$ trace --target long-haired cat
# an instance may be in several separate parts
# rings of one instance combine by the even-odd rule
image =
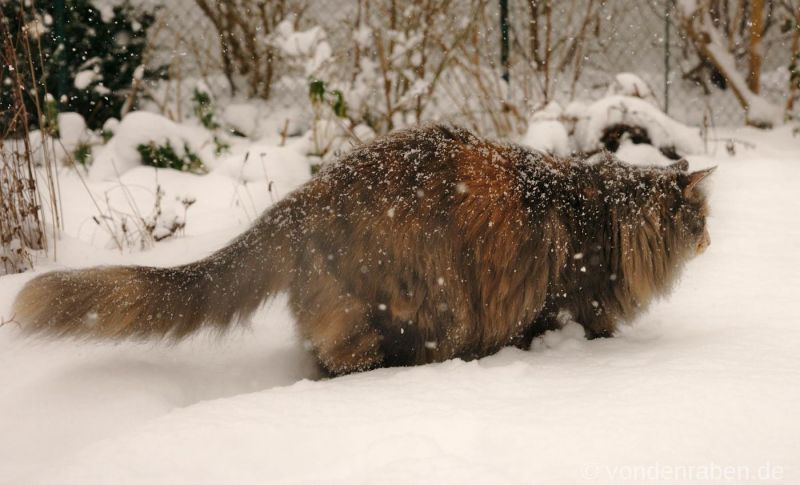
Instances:
[[[508,345],[528,346],[535,335],[558,326],[556,315],[564,309],[585,327],[588,337],[611,336],[618,322],[631,319],[655,297],[667,293],[683,264],[710,244],[705,222],[708,205],[699,184],[711,170],[688,173],[685,160],[666,168],[629,166],[607,155],[593,163],[552,157],[520,147],[485,140],[453,126],[431,126],[398,132],[354,150],[265,212],[252,227],[221,250],[197,262],[170,268],[126,266],[50,272],[26,284],[15,302],[15,317],[28,331],[55,336],[180,339],[204,327],[222,330],[246,318],[273,294],[286,290],[301,333],[324,369],[335,375],[385,366],[421,364],[455,358],[470,359],[488,355]]]

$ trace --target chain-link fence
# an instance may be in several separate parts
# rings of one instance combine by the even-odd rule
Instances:
[[[220,49],[219,34],[211,21],[193,0],[157,0],[157,21],[150,34],[151,41],[154,47],[153,65],[169,65],[169,76],[174,77],[198,77],[212,81],[210,86],[214,91],[230,90],[227,80],[218,78],[224,69]]]
[[[572,35],[586,35],[582,46],[583,66],[574,94],[592,99],[620,72],[631,72],[643,79],[651,87],[663,109],[675,118],[691,124],[713,123],[719,125],[739,125],[745,122],[745,112],[731,91],[720,81],[721,77],[709,62],[700,59],[681,28],[675,0],[645,0],[634,2],[623,0],[578,0],[578,1],[554,3],[557,14],[553,16],[553,31],[571,31]],[[763,96],[775,102],[783,102],[789,74],[785,67],[789,61],[788,37],[777,25],[771,25],[764,39],[764,58],[761,86]],[[526,10],[537,1],[508,0],[523,21],[517,23],[524,28]],[[584,21],[588,22],[585,33],[574,25]]]
[[[677,119],[692,124],[738,125],[744,122],[744,110],[710,64],[699,59],[678,25],[674,0],[645,0],[638,2],[623,0],[574,0],[552,3],[551,23],[553,50],[562,49],[565,53],[563,58],[554,59],[553,73],[553,98],[565,104],[572,98],[592,99],[601,94],[617,72],[632,72],[649,84],[664,110]],[[150,0],[159,5],[158,21],[151,35],[155,48],[152,62],[168,65],[171,78],[198,77],[203,79],[212,91],[231,94],[233,81],[221,50],[220,34],[213,23],[198,5],[198,0]],[[303,22],[306,28],[318,22],[331,35],[331,43],[352,38],[356,25],[353,20],[362,0],[337,1],[335,8],[328,1],[310,0],[303,3]],[[534,63],[530,53],[531,11],[544,0],[508,0],[511,17],[510,58],[512,63]],[[767,38],[762,75],[762,94],[779,102],[788,82],[788,47],[776,41],[771,44]],[[485,6],[493,11],[489,18],[497,19],[497,25],[487,25],[485,31],[489,42],[496,38],[499,66],[500,44],[498,0],[487,0]],[[512,69],[511,90],[530,80],[526,76],[515,76]],[[539,19],[538,30],[546,28]],[[781,34],[776,26],[771,32]]]

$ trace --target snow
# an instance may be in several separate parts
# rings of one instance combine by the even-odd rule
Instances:
[[[747,118],[749,122],[762,126],[776,126],[782,123],[783,119],[783,112],[780,106],[772,103],[767,100],[748,91],[748,97]]]
[[[78,72],[75,76],[74,81],[74,85],[77,89],[82,90],[87,88],[90,84],[99,79],[98,73],[91,69]]]
[[[304,136],[305,146],[298,144],[298,149],[308,154],[318,155],[323,154],[334,154],[347,150],[359,142],[366,142],[375,137],[375,132],[368,126],[361,124],[354,126],[348,132],[345,121],[331,117],[312,121],[311,128]]]
[[[550,102],[544,109],[533,114],[530,121],[526,132],[520,141],[523,145],[548,153],[561,156],[567,156],[571,152],[569,139],[569,135],[565,126],[561,123],[560,118],[562,111],[559,105],[554,102]]]
[[[697,0],[678,0],[677,5],[682,14],[687,17],[692,16],[697,10]]]
[[[215,171],[226,175],[234,179],[250,182],[255,181],[267,181],[278,184],[284,190],[283,195],[305,183],[308,179],[310,171],[310,166],[307,158],[301,154],[295,146],[283,147],[262,142],[249,145],[245,149],[239,149],[235,152],[223,157]]]
[[[666,166],[676,162],[666,157],[656,148],[651,145],[642,143],[637,144],[624,139],[615,155],[622,160],[635,165],[649,165]]]
[[[139,81],[143,79],[145,72],[145,66],[143,65],[138,65],[134,71],[133,76],[132,76],[134,80]]]
[[[62,112],[57,115],[59,138],[65,150],[72,152],[80,143],[89,143],[94,138],[87,130],[86,122],[80,114],[72,112]]]
[[[222,118],[227,125],[235,129],[246,136],[254,136],[257,132],[259,112],[258,107],[251,103],[230,103],[223,107]]]
[[[632,73],[620,73],[615,76],[614,80],[609,86],[608,95],[620,95],[636,97],[646,100],[655,106],[659,106],[657,100],[652,90],[648,84],[638,76]]]
[[[109,23],[113,20],[115,15],[112,6],[108,4],[104,4],[98,7],[101,14],[101,18],[104,23]]]
[[[332,48],[326,40],[326,34],[323,28],[319,26],[315,26],[305,31],[295,31],[293,23],[286,19],[276,26],[276,35],[273,42],[285,55],[298,59],[302,59],[305,64],[305,76],[314,76],[320,69],[332,56]]]
[[[690,265],[672,297],[659,303],[613,339],[585,341],[580,327],[564,315],[565,328],[536,340],[531,351],[509,349],[475,362],[452,361],[422,367],[385,369],[328,380],[320,379],[293,330],[286,299],[281,297],[252,317],[252,327],[221,338],[203,335],[177,345],[28,340],[21,338],[12,322],[0,328],[0,483],[118,484],[295,483],[642,483],[641,474],[700,473],[735,467],[738,484],[764,470],[786,483],[800,483],[799,356],[800,327],[795,309],[800,281],[800,225],[796,216],[800,142],[787,126],[766,132],[747,128],[716,133],[707,153],[688,157],[693,170],[719,164],[710,184],[712,245]],[[107,192],[111,206],[127,211],[123,184],[141,208],[151,207],[157,182],[169,202],[186,193],[198,198],[188,212],[185,235],[160,242],[148,251],[108,251],[90,219],[97,212],[73,170],[60,174],[66,225],[57,263],[39,262],[36,272],[0,277],[0,314],[8,319],[12,300],[22,285],[36,274],[55,268],[111,264],[177,265],[206,255],[243,230],[255,212],[273,203],[273,195],[250,163],[263,159],[281,197],[300,181],[302,161],[289,155],[295,146],[260,141],[251,146],[243,182],[227,167],[244,154],[237,151],[217,161],[216,170],[202,176],[135,165],[114,181],[89,180],[89,187],[101,201]],[[174,129],[153,117],[134,123],[140,130]],[[736,155],[727,155],[724,140],[738,139]],[[117,128],[117,136],[133,136],[125,121]],[[286,164],[271,161],[285,156]]]
[[[736,60],[729,50],[725,47],[726,44],[721,33],[714,26],[708,12],[704,12],[701,18],[703,22],[702,28],[707,38],[706,48],[713,57],[721,70],[725,75],[727,80],[744,99],[747,106],[747,116],[748,122],[758,125],[771,127],[781,124],[783,112],[779,106],[772,103],[750,90],[745,79],[736,68]],[[690,5],[683,6],[685,13]]]
[[[120,123],[119,119],[113,117],[106,120],[103,125],[102,130],[112,134],[115,133]]]

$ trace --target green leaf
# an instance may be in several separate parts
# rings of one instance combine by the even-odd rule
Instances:
[[[317,79],[312,79],[309,83],[309,97],[312,102],[321,102],[324,100],[325,92],[325,85],[324,81]]]
[[[335,90],[331,93],[333,97],[332,109],[334,113],[337,117],[344,118],[347,116],[347,108],[346,103],[344,99],[343,93],[339,90]]]
[[[199,156],[193,152],[187,144],[184,144],[184,152],[183,156],[179,156],[175,151],[171,144],[167,142],[163,145],[157,145],[153,142],[145,144],[138,144],[137,149],[142,159],[144,165],[160,168],[169,168],[197,174],[204,174],[208,172]]]

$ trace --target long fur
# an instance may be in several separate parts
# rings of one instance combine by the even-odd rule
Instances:
[[[206,325],[221,330],[246,317],[274,293],[286,289],[301,332],[323,367],[335,375],[382,366],[419,364],[459,357],[468,359],[485,356],[507,345],[528,346],[534,336],[558,326],[557,313],[568,310],[592,337],[612,335],[618,322],[635,317],[652,299],[669,291],[683,263],[707,245],[705,197],[697,184],[707,173],[688,174],[682,164],[667,168],[635,168],[606,155],[592,162],[555,158],[523,148],[480,139],[467,131],[450,125],[404,130],[352,151],[274,207],[238,239],[205,260],[173,268],[112,267],[44,274],[30,282],[17,297],[16,314],[27,330],[50,335],[113,338],[181,338]]]
[[[178,340],[204,327],[224,332],[232,323],[245,319],[269,297],[286,286],[291,263],[286,256],[288,246],[284,240],[279,207],[277,210],[266,214],[250,229],[223,249],[202,260],[185,265],[166,268],[131,266],[117,266],[50,272],[33,279],[19,292],[14,305],[15,319],[23,323],[26,332],[61,337],[91,337],[109,339],[141,339],[160,338]]]

